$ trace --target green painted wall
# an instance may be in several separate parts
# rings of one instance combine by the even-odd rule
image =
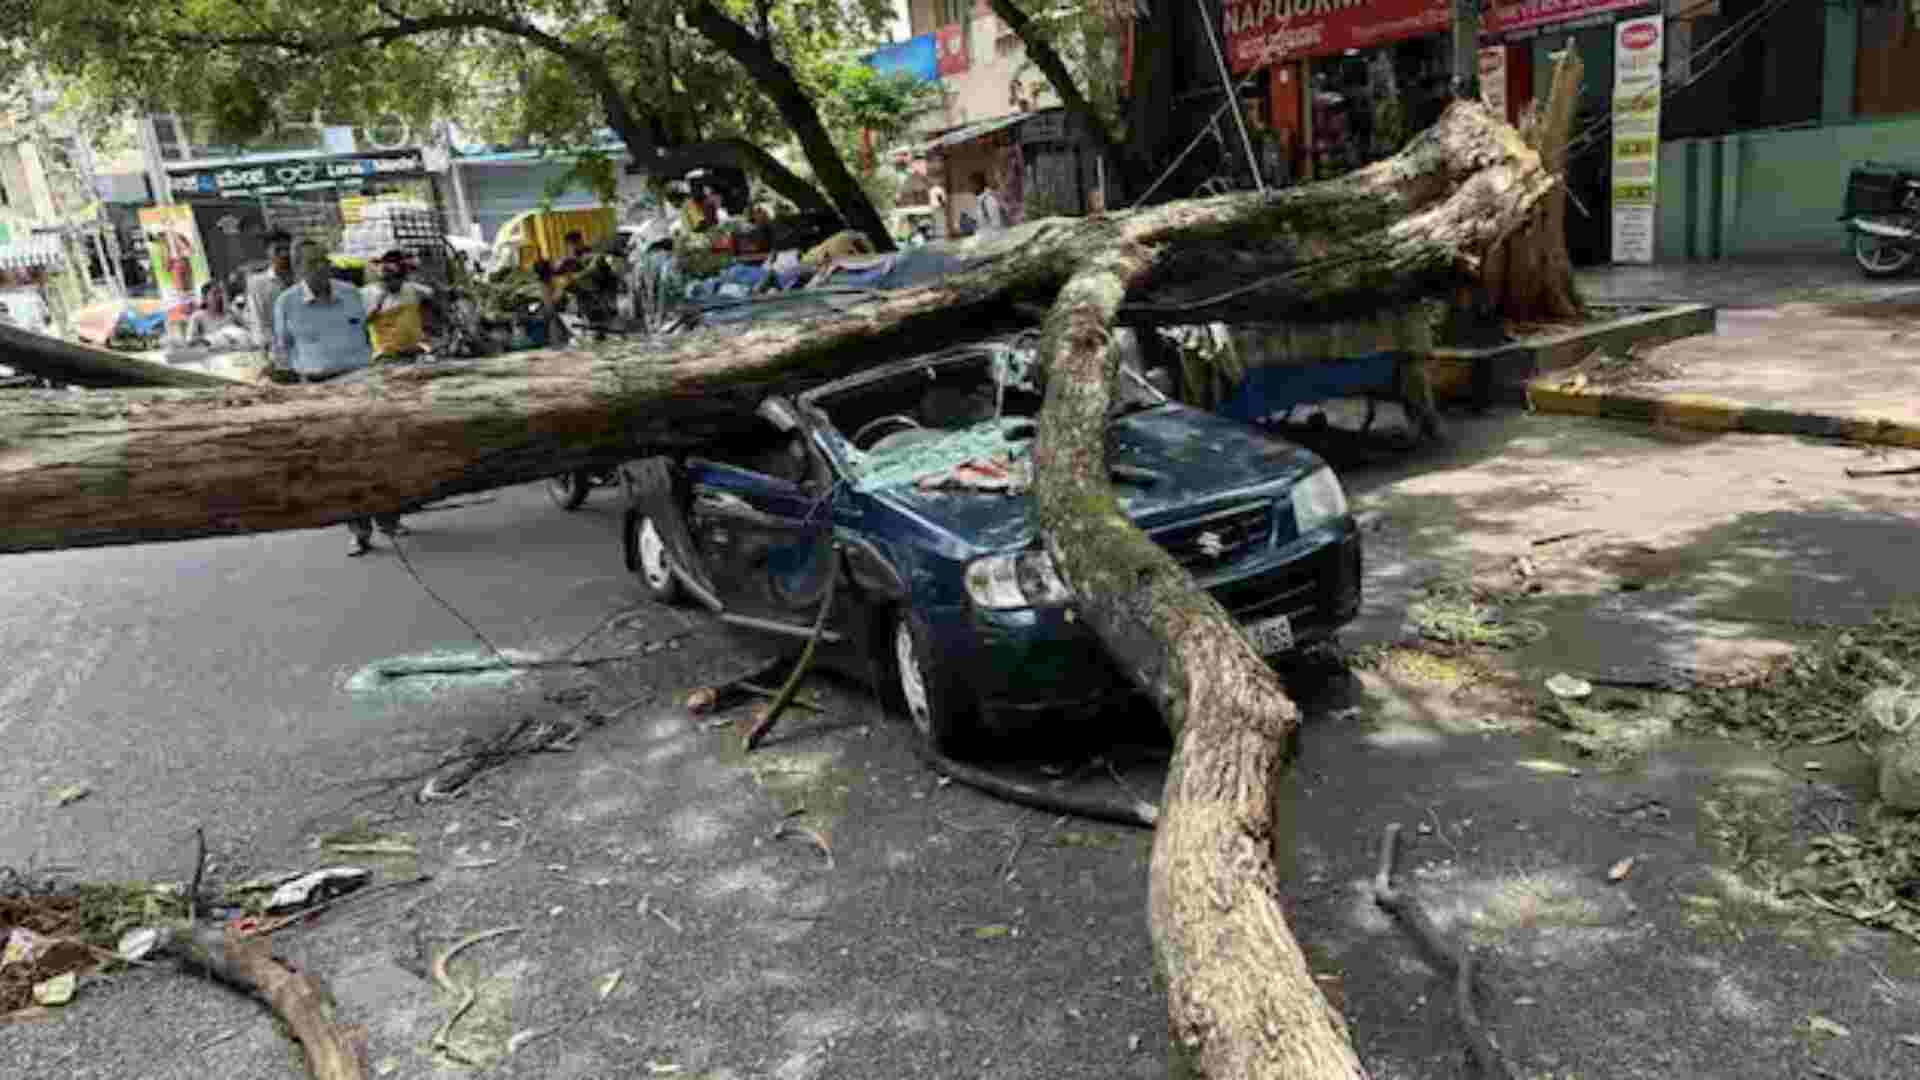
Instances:
[[[1848,237],[1838,223],[1848,171],[1855,163],[1869,160],[1913,162],[1920,171],[1920,113],[1896,118],[1663,143],[1661,155],[1656,257],[1661,260],[1738,257],[1779,253],[1845,252]]]

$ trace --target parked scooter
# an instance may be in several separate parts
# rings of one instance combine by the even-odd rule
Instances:
[[[1911,268],[1920,252],[1920,170],[1891,164],[1868,162],[1850,171],[1844,212],[1841,218],[1851,235],[1851,249],[1856,262],[1867,276],[1878,278],[1897,276]]]

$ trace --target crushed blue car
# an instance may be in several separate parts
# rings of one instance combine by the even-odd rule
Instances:
[[[1107,701],[1129,687],[1090,630],[1072,615],[1072,598],[1039,542],[1031,494],[1031,451],[1045,388],[1031,337],[991,340],[878,367],[759,408],[757,435],[679,459],[653,458],[627,467],[631,504],[624,529],[627,563],[657,600],[696,602],[733,626],[805,640],[824,616],[819,659],[853,675],[872,679],[937,750],[958,753],[978,733],[1020,714]],[[1361,600],[1361,540],[1339,480],[1320,457],[1244,423],[1180,405],[1159,392],[1129,359],[1109,431],[1109,462],[1125,511],[1235,617],[1260,654],[1273,658],[1326,638],[1357,615]]]

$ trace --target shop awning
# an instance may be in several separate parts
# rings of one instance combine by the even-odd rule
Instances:
[[[64,253],[58,238],[49,236],[28,236],[17,238],[8,243],[0,243],[0,270],[13,270],[51,267],[64,261]]]
[[[976,122],[953,130],[930,141],[922,148],[926,151],[935,151],[972,141],[1005,129],[1029,119],[1028,113],[1019,113],[990,120]]]

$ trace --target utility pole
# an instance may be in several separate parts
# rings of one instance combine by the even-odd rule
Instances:
[[[1482,0],[1451,0],[1451,29],[1452,57],[1451,84],[1455,98],[1472,100],[1479,97],[1478,72],[1478,41]]]

